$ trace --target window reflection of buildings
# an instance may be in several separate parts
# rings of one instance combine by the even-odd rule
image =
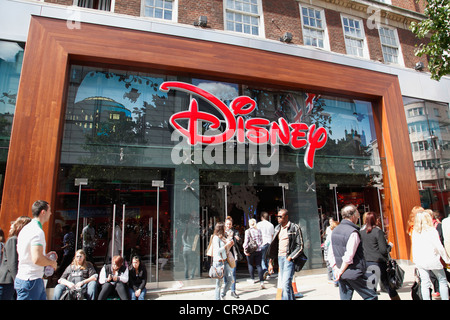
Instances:
[[[73,113],[69,112],[66,116],[66,120],[73,125],[85,129],[90,130],[94,129],[93,134],[99,134],[100,124],[112,121],[131,121],[131,112],[121,104],[109,98],[103,97],[91,97],[76,103],[73,109]],[[110,129],[114,131],[114,127]]]
[[[442,104],[420,100],[414,100],[405,102],[405,108],[413,157],[419,189],[430,187],[434,189],[442,190],[446,190],[445,176],[444,172],[449,163],[450,157],[449,143],[450,139],[449,126],[449,112],[447,104]]]

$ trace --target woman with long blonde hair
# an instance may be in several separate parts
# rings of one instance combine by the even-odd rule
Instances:
[[[86,261],[86,254],[83,249],[76,250],[76,252],[71,264],[66,268],[60,279],[59,279],[54,291],[54,300],[60,300],[63,294],[66,290],[73,291],[79,291],[81,292],[86,291],[86,296],[88,300],[95,300],[97,293],[97,285],[96,281],[98,277],[97,273],[91,262]]]
[[[415,216],[412,234],[412,251],[413,261],[418,269],[421,282],[421,291],[423,300],[430,300],[430,290],[432,287],[432,283],[430,279],[431,272],[435,275],[439,283],[439,289],[442,300],[448,300],[449,299],[447,279],[446,278],[445,272],[440,260],[442,258],[448,265],[450,262],[450,258],[447,254],[440,240],[438,232],[433,225],[432,218],[428,212],[424,211],[418,211]]]
[[[257,229],[257,225],[256,220],[252,218],[249,221],[249,228],[245,232],[245,236],[243,246],[245,255],[246,255],[248,265],[248,269],[250,277],[250,281],[255,282],[254,277],[254,265],[256,267],[258,274],[261,290],[265,288],[263,274],[264,274],[261,263],[262,261],[262,254],[261,250],[262,246],[262,234],[261,230]],[[256,242],[257,246],[256,250],[252,252],[248,252],[248,245],[251,240],[253,240]]]

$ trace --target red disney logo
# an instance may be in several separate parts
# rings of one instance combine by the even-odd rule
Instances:
[[[327,131],[322,127],[317,128],[314,124],[309,126],[305,123],[294,123],[288,124],[286,120],[280,117],[277,122],[262,118],[251,118],[246,120],[242,116],[250,114],[256,108],[256,102],[248,96],[239,96],[230,103],[231,111],[222,101],[212,94],[191,84],[174,81],[161,83],[160,90],[166,92],[170,90],[178,90],[201,97],[218,110],[223,117],[223,120],[212,114],[198,110],[198,100],[192,97],[188,110],[173,114],[169,120],[172,127],[186,137],[190,145],[194,146],[198,144],[213,145],[221,144],[235,137],[238,143],[250,142],[257,145],[269,143],[273,146],[278,144],[287,145],[294,149],[306,148],[304,162],[307,167],[312,169],[314,165],[315,151],[324,147],[327,141]],[[210,129],[218,129],[223,122],[227,126],[220,133],[209,135],[203,135],[199,133],[199,120],[210,123]],[[187,120],[187,126],[183,127],[179,122]]]

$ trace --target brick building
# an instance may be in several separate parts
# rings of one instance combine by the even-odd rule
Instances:
[[[390,241],[394,244],[393,255],[400,259],[410,259],[410,240],[406,233],[410,208],[419,204],[440,212],[442,216],[448,215],[447,185],[450,78],[444,77],[438,82],[429,78],[427,59],[413,55],[418,41],[409,30],[410,22],[424,20],[422,1],[327,0],[194,0],[54,0],[50,1],[0,0],[0,107],[3,147],[1,156],[2,192],[0,226],[4,229],[18,216],[29,212],[34,199],[50,200],[54,214],[46,229],[50,249],[59,249],[63,225],[78,226],[79,237],[89,218],[94,221],[96,240],[93,260],[100,265],[105,261],[113,219],[123,220],[120,250],[128,257],[135,252],[142,255],[159,282],[203,277],[209,226],[231,215],[240,231],[246,228],[248,220],[268,210],[273,220],[279,207],[287,207],[292,221],[301,224],[309,259],[307,268],[323,267],[321,249],[324,215],[340,219],[339,210],[347,203],[355,203],[361,212],[376,211]],[[164,268],[154,268],[158,261]]]

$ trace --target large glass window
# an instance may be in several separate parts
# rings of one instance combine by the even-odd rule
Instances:
[[[0,197],[3,189],[3,183],[5,174],[7,157],[13,119],[15,110],[16,100],[19,85],[19,81],[22,64],[24,49],[24,43],[21,43],[5,41],[0,41]]]
[[[406,117],[408,123],[409,135],[411,143],[411,147],[416,171],[416,177],[421,198],[421,203],[424,208],[428,208],[440,213],[442,218],[448,215],[449,209],[448,205],[450,197],[450,193],[448,193],[448,179],[450,171],[450,129],[449,108],[448,104],[410,98],[404,97],[404,102]]]
[[[259,219],[263,211],[267,211],[273,224],[278,210],[283,207],[289,209],[291,221],[301,225],[309,259],[307,268],[322,268],[324,264],[321,249],[324,216],[340,219],[339,210],[347,203],[356,203],[362,213],[369,210],[382,214],[383,180],[370,102],[301,91],[289,91],[235,82],[222,82],[179,74],[147,73],[73,65],[70,71],[68,95],[53,225],[56,233],[52,240],[53,249],[60,250],[65,229],[78,230],[79,247],[84,246],[83,229],[94,227],[95,233],[90,259],[99,266],[108,261],[116,237],[115,251],[129,259],[134,254],[140,254],[149,269],[151,282],[171,280],[190,281],[207,275],[209,258],[204,254],[215,224],[230,215],[242,240],[250,218]],[[240,106],[242,113],[236,121],[239,130],[223,144],[188,144],[174,128],[176,123],[180,132],[184,129],[207,141],[216,135],[230,130],[226,110]],[[255,128],[269,129],[269,123],[287,124],[296,129],[296,141],[279,144],[256,143],[260,137]],[[327,144],[315,151],[312,164],[307,161],[310,148],[292,146],[305,138],[304,131],[323,127],[328,136]],[[242,96],[251,98],[256,104],[251,111],[236,102]],[[182,82],[183,90],[161,90],[161,84]],[[247,276],[247,267],[244,259],[238,262],[238,269]],[[200,96],[203,91],[212,94],[217,100]],[[199,118],[193,120],[185,117],[194,114]],[[277,137],[284,139],[285,130]],[[116,226],[113,239],[112,225]]]

